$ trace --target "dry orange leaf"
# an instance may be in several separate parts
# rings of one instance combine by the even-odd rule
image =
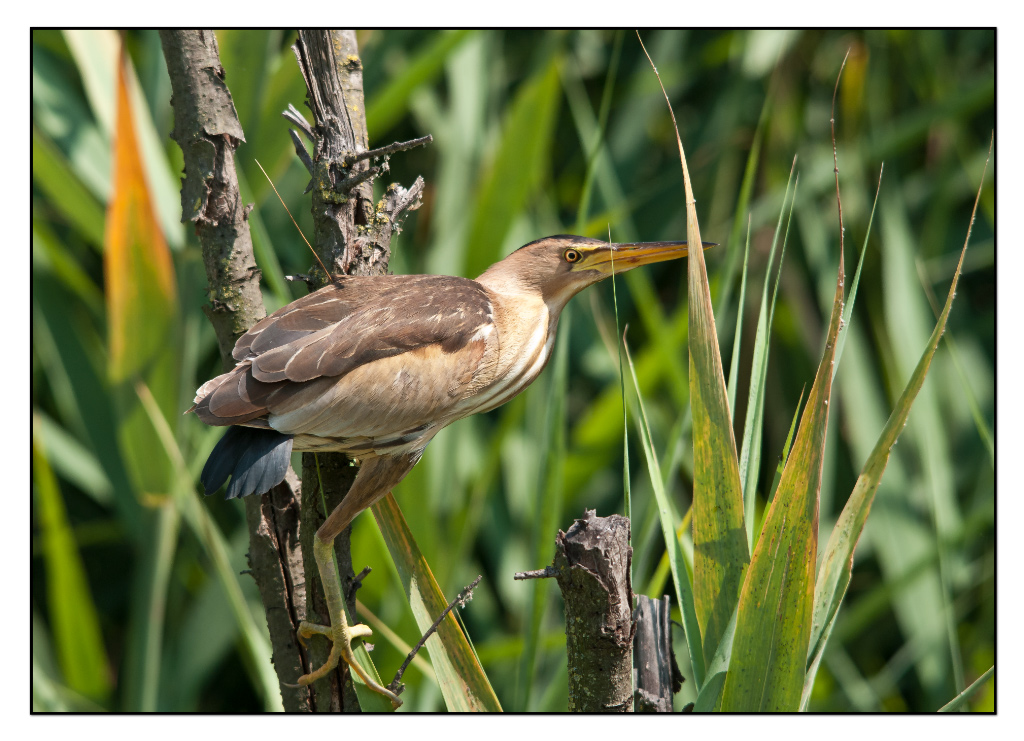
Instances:
[[[160,348],[167,343],[175,308],[176,292],[174,271],[168,247],[156,218],[141,158],[128,92],[126,66],[129,62],[123,51],[118,73],[116,123],[113,147],[114,170],[112,195],[107,208],[104,241],[104,265],[106,291],[109,351],[109,375],[112,381],[121,381],[139,372]]]

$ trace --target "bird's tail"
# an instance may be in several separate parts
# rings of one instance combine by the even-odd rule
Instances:
[[[245,496],[253,493],[262,494],[283,481],[288,468],[293,444],[293,437],[273,430],[236,426],[230,426],[211,453],[199,478],[207,495],[218,490],[231,475],[231,480],[226,495],[228,499]]]

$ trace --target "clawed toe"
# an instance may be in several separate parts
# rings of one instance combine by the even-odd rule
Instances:
[[[333,632],[331,626],[323,625],[302,621],[296,632],[297,638],[304,648],[308,648],[307,639],[314,635],[321,635],[332,640]]]
[[[347,628],[341,636],[335,636],[332,627],[302,621],[297,632],[297,637],[305,647],[305,640],[314,635],[321,635],[333,641],[331,651],[326,663],[318,669],[302,676],[297,681],[298,685],[307,686],[327,675],[338,666],[342,659],[370,690],[386,696],[396,709],[404,703],[396,694],[378,684],[369,676],[357,662],[350,641],[355,638],[364,638],[372,635],[372,630],[364,624],[358,624]]]

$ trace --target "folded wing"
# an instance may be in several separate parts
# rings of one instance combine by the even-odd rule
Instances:
[[[489,382],[497,358],[497,338],[493,329],[492,306],[485,288],[474,281],[446,276],[394,276],[371,278],[348,276],[267,316],[238,340],[232,354],[239,363],[234,369],[204,384],[197,393],[195,411],[206,424],[269,427],[293,435],[314,435],[327,438],[368,440],[413,430],[454,411],[467,395]]]

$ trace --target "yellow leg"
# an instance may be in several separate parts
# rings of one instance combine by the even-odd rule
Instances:
[[[396,708],[402,705],[402,700],[394,693],[376,683],[356,661],[351,645],[351,639],[370,636],[372,632],[368,625],[358,624],[350,627],[347,622],[342,589],[333,548],[333,540],[326,542],[316,536],[314,540],[314,554],[322,581],[331,622],[330,626],[319,625],[303,621],[297,631],[300,642],[313,635],[322,635],[332,640],[332,648],[327,662],[320,668],[299,678],[298,685],[308,685],[320,679],[336,668],[340,660],[344,660],[369,689],[387,697]]]

